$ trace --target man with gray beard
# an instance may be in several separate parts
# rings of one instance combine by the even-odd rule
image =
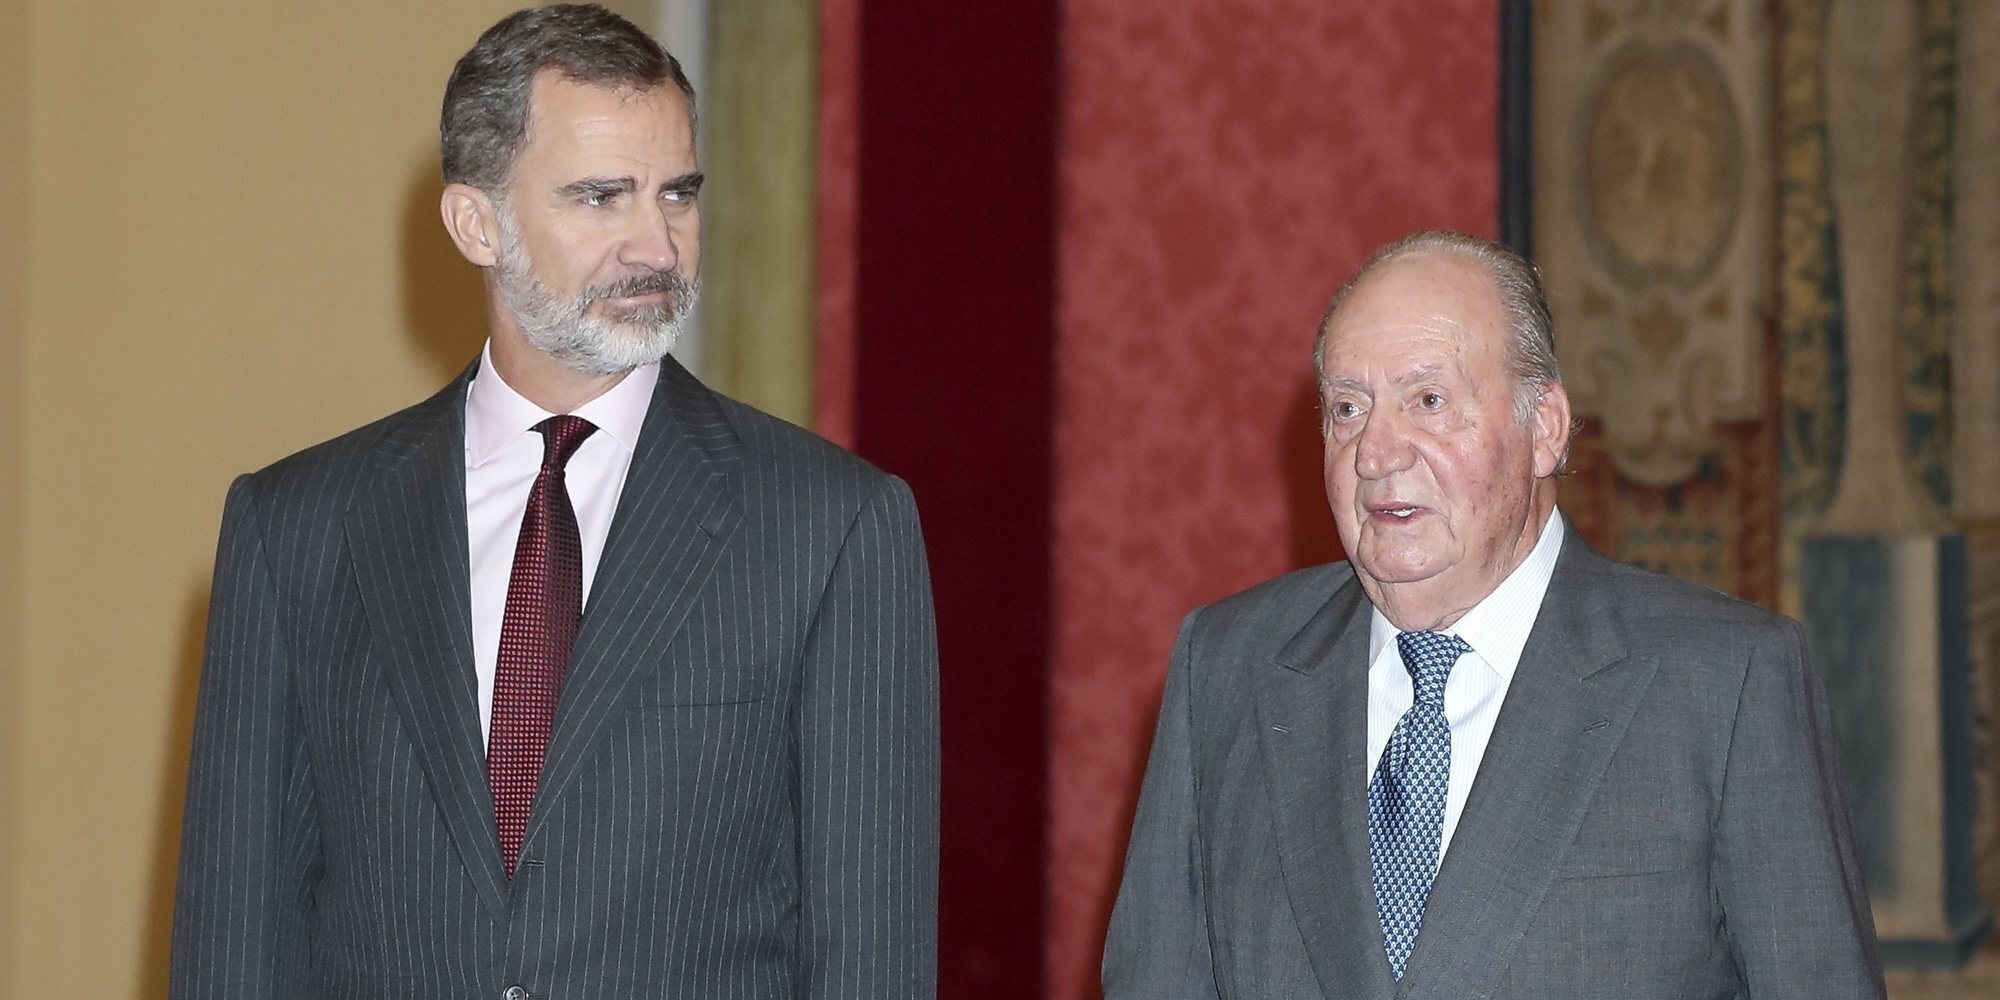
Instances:
[[[648,270],[596,287],[587,287],[573,299],[564,299],[539,279],[525,246],[518,218],[504,203],[495,198],[495,223],[500,241],[490,275],[528,344],[574,372],[612,377],[655,362],[674,347],[698,291],[698,284],[676,270]],[[612,302],[610,315],[594,315],[589,307],[601,301]],[[621,337],[617,331],[622,325],[630,331]]]
[[[171,995],[178,998],[483,997],[928,998],[934,996],[937,839],[937,665],[927,565],[908,487],[816,437],[709,391],[667,355],[698,292],[700,171],[695,157],[693,92],[677,63],[632,24],[593,4],[519,11],[490,28],[454,69],[444,97],[442,221],[460,253],[484,271],[490,334],[480,358],[432,399],[236,480],[224,512],[190,772],[174,932]]]

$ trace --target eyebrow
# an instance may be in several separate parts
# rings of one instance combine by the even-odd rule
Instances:
[[[588,195],[601,195],[630,193],[637,189],[636,181],[630,177],[615,178],[597,177],[589,177],[572,182],[557,189],[557,195],[566,198]]]
[[[1391,384],[1398,386],[1406,386],[1434,380],[1446,371],[1446,366],[1436,363],[1423,363],[1415,366],[1391,378]],[[1362,395],[1370,395],[1371,391],[1363,380],[1341,375],[1327,374],[1320,380],[1323,388],[1347,391]]]
[[[628,194],[637,190],[637,181],[629,176],[615,178],[607,177],[587,177],[562,186],[555,191],[559,197],[568,198],[590,195]],[[664,182],[660,186],[661,191],[699,191],[705,180],[705,175],[698,171],[681,174]]]
[[[1403,386],[1435,380],[1447,370],[1443,364],[1435,363],[1426,363],[1417,365],[1391,379],[1392,383]]]

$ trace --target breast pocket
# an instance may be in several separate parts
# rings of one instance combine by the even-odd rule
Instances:
[[[1558,874],[1560,878],[1570,880],[1612,878],[1678,871],[1687,867],[1691,851],[1689,845],[1679,838],[1653,838],[1645,839],[1573,844],[1566,854]]]
[[[643,699],[645,704],[664,706],[698,706],[731,704],[757,701],[766,698],[771,688],[771,670],[759,666],[734,665],[726,667],[664,667]]]

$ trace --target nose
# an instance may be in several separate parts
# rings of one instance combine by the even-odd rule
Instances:
[[[1357,475],[1364,480],[1380,479],[1409,467],[1413,460],[1413,450],[1410,445],[1407,426],[1399,413],[1378,409],[1369,413],[1354,441],[1354,461]]]
[[[676,269],[680,259],[680,248],[674,222],[659,211],[640,211],[635,213],[636,219],[621,249],[620,262],[627,265],[643,266],[655,271],[663,272]]]

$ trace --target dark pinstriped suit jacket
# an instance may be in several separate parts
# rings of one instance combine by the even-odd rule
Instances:
[[[649,410],[581,625],[515,879],[504,877],[484,774],[470,635],[462,409],[470,372],[424,403],[237,480],[224,515],[191,764],[174,930],[171,989],[174,998],[542,998],[572,1000],[931,997],[934,993],[938,751],[936,652],[927,568],[913,502],[904,484],[811,435],[709,391],[669,358]]]

